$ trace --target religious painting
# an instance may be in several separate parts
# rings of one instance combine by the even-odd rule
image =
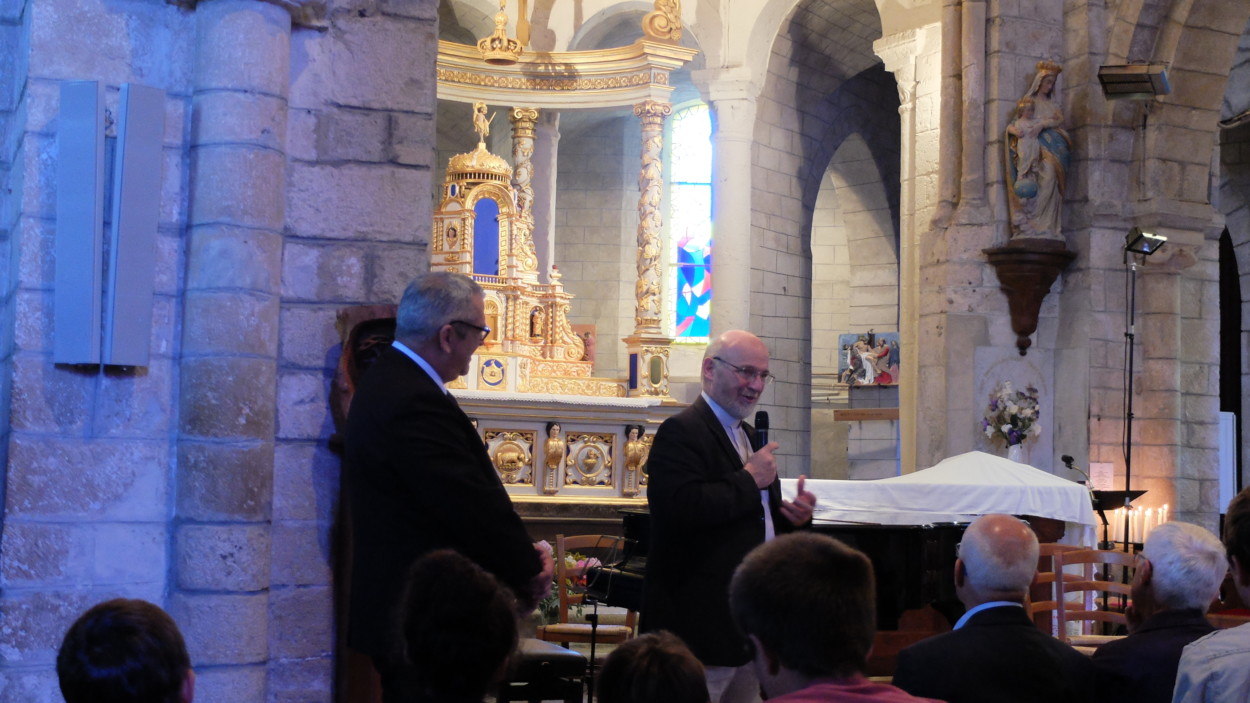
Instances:
[[[878,333],[871,330],[864,333],[839,334],[838,369],[838,382],[851,386],[882,385],[894,385],[898,384],[900,357],[898,332],[888,332]]]

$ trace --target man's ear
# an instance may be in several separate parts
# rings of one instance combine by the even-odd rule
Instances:
[[[1245,588],[1250,587],[1250,573],[1247,573],[1236,556],[1230,556],[1231,571],[1234,581],[1234,586],[1240,588]]]
[[[957,558],[954,569],[954,582],[957,587],[962,587],[965,585],[967,578],[967,574],[966,567],[961,558]]]
[[[455,334],[454,325],[448,324],[444,324],[438,331],[436,335],[438,343],[439,349],[445,353],[450,353],[453,347],[452,342],[452,335]]]
[[[180,690],[180,703],[192,703],[194,698],[195,680],[195,673],[192,669],[188,669]]]
[[[760,641],[756,635],[750,634],[748,638],[750,642],[754,658],[763,665],[763,670],[767,672],[769,676],[776,676],[780,670],[780,666],[779,659]]]

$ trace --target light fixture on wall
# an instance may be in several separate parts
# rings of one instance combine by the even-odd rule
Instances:
[[[1153,254],[1166,243],[1168,237],[1146,231],[1134,226],[1125,237],[1126,244],[1125,251],[1129,253],[1134,253],[1148,256]]]
[[[1104,65],[1099,68],[1098,77],[1105,97],[1109,100],[1123,99],[1138,100],[1148,100],[1157,96],[1170,94],[1171,88],[1167,73],[1167,66],[1160,64],[1126,64],[1124,65]]]

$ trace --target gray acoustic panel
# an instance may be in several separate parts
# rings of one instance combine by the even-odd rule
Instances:
[[[113,178],[108,277],[104,305],[103,363],[113,365],[145,366],[149,363],[154,285],[155,249],[161,192],[162,162],[162,142],[164,131],[164,90],[136,84],[122,84]]]
[[[58,164],[57,171],[53,316],[54,322],[53,355],[55,363],[92,364],[100,363],[101,320],[101,296],[105,162],[105,114],[103,86],[93,80],[62,83],[57,133]]]

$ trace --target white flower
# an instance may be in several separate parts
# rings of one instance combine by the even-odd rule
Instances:
[[[987,438],[992,438],[994,433],[994,429],[992,425],[987,425],[984,430]]]

